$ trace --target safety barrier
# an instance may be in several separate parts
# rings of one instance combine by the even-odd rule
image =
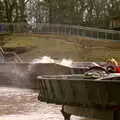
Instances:
[[[120,40],[120,31],[111,30],[103,29],[94,28],[86,27],[75,25],[70,25],[54,24],[39,24],[41,23],[33,24],[17,23],[9,24],[1,23],[0,26],[5,26],[1,28],[5,28],[0,31],[0,32],[5,31],[16,33],[25,33],[42,34],[49,34],[66,35],[70,35],[86,37],[91,38],[99,39],[114,40]]]

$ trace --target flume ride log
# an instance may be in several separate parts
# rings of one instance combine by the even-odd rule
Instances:
[[[120,99],[119,95],[120,89],[120,74],[118,73],[111,73],[113,74],[104,73],[103,77],[94,75],[91,78],[89,75],[92,75],[87,73],[88,77],[86,74],[61,75],[52,75],[45,76],[47,75],[41,76],[36,77],[39,81],[39,95],[38,99],[44,102],[57,104],[62,105],[62,109],[61,111],[63,115],[65,120],[70,120],[70,116],[72,115],[76,115],[85,117],[98,119],[103,120],[120,120]]]

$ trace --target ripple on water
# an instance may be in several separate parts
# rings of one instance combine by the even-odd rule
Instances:
[[[52,104],[48,104],[38,101],[37,97],[38,95],[38,93],[34,91],[26,89],[13,88],[1,87],[0,88],[0,120],[63,120],[63,117],[61,113],[60,112],[61,106],[56,105]],[[81,120],[80,117],[77,117],[73,116],[71,120]]]

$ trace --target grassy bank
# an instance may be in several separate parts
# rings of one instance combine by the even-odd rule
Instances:
[[[107,59],[108,58],[114,57],[115,58],[118,60],[120,60],[120,54],[119,56],[120,46],[120,42],[112,41],[106,40],[108,41],[100,40],[94,40],[86,38],[77,37],[73,36],[68,36],[50,35],[44,35],[36,34],[32,34],[30,35],[14,35],[10,36],[10,38],[11,40],[4,46],[9,47],[15,47],[19,46],[23,47],[24,46],[32,48],[34,48],[30,51],[21,55],[23,59],[30,59],[41,56],[51,56],[51,57],[60,59],[63,58],[69,58],[77,61],[81,60],[80,61],[86,60],[87,61],[103,61]]]

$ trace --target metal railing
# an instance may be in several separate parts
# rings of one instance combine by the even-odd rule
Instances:
[[[3,31],[18,33],[26,33],[43,34],[52,34],[65,35],[69,35],[80,36],[85,37],[98,39],[115,40],[120,40],[120,31],[111,30],[103,29],[93,28],[80,26],[74,25],[69,25],[53,24],[38,24],[40,23],[34,24],[27,24],[21,23],[7,24],[1,23],[0,26],[4,26],[4,30]]]
[[[23,61],[20,56],[17,55],[16,52],[5,52],[1,46],[0,49],[0,63],[11,62],[11,61],[14,62],[19,63],[23,63]]]

